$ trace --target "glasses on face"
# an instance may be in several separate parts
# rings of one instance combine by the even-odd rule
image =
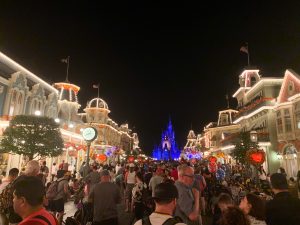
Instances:
[[[184,174],[182,175],[188,177],[190,177],[188,178],[194,179],[194,175]]]

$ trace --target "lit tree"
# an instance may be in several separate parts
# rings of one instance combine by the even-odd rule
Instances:
[[[30,160],[38,156],[44,157],[47,156],[53,157],[57,156],[61,154],[63,150],[63,140],[60,133],[59,126],[52,118],[46,117],[37,116],[29,115],[16,115],[10,122],[9,127],[4,131],[3,138],[0,143],[0,153],[7,153],[9,152],[17,154],[23,154],[24,156],[28,156],[29,160]]]
[[[237,141],[235,144],[235,147],[233,151],[232,156],[235,160],[242,164],[248,164],[248,160],[246,154],[248,150],[256,148],[257,150],[259,147],[257,143],[258,142],[252,142],[250,138],[250,132],[241,132]]]

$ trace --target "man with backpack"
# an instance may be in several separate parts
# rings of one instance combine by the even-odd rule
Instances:
[[[64,212],[64,207],[65,201],[67,198],[69,194],[69,188],[68,183],[69,173],[63,170],[59,170],[57,176],[57,180],[52,182],[52,183],[49,187],[46,193],[46,198],[48,199],[49,203],[49,208],[51,212],[55,215],[57,212],[58,216],[57,217],[60,225],[62,223]]]
[[[145,217],[142,219],[137,221],[134,225],[185,225],[180,218],[176,217],[171,217],[174,213],[176,206],[176,200],[178,197],[178,193],[177,189],[175,185],[169,182],[165,183],[161,183],[157,185],[156,186],[153,193],[153,197],[152,197],[155,203],[155,211],[149,216]]]

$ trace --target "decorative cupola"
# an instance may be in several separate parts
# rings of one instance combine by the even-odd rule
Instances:
[[[86,118],[88,123],[96,123],[107,124],[109,119],[108,115],[110,112],[110,111],[107,104],[103,99],[99,98],[95,98],[88,102],[88,103],[85,109],[84,110],[86,113]],[[112,120],[111,122],[113,122]]]
[[[76,85],[69,83],[65,82],[61,82],[59,83],[55,83],[53,86],[59,91],[58,96],[58,118],[67,122],[71,125],[71,122],[80,122],[80,119],[78,115],[78,111],[81,106],[78,102],[78,100],[77,95],[80,89],[80,87]]]
[[[228,110],[219,111],[218,126],[227,126],[233,124],[233,120],[234,114],[238,113],[238,111],[230,109],[226,109]]]

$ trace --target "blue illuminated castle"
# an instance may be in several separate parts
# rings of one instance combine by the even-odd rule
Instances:
[[[173,130],[173,125],[172,127],[171,119],[169,119],[169,123],[167,129],[162,133],[161,140],[161,145],[155,147],[153,151],[153,158],[157,159],[158,160],[171,160],[178,159],[180,156],[180,151],[177,147],[175,141],[175,134]]]

